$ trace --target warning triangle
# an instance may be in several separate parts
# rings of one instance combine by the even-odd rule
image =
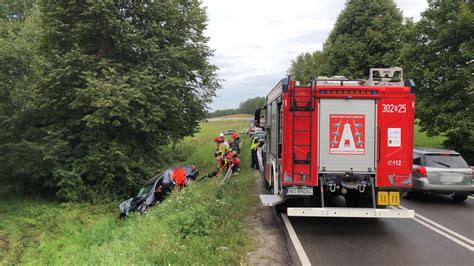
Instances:
[[[342,150],[346,150],[351,151],[355,149],[356,148],[354,139],[352,131],[349,123],[345,123],[347,124],[344,124],[344,128],[342,133],[341,140],[339,144],[339,149]]]

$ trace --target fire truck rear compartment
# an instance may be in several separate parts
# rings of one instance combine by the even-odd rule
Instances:
[[[336,173],[343,174],[347,172],[367,173],[368,174],[373,173],[375,169],[376,119],[376,107],[375,100],[371,99],[320,99],[319,110],[319,126],[318,169],[318,173]]]

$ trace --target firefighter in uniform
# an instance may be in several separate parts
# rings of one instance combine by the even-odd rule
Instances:
[[[230,148],[233,152],[233,162],[238,161],[234,159],[239,157],[242,145],[242,142],[238,134],[237,133],[233,133],[230,137],[234,140],[230,143]],[[239,164],[234,164],[233,171],[234,175],[239,175],[240,171],[240,169]],[[238,160],[240,164],[240,159],[238,159]]]
[[[254,136],[251,142],[251,147],[250,145],[251,151],[251,167],[257,169],[258,169],[257,149],[258,147],[258,138]]]
[[[234,141],[230,143],[230,147],[233,151],[237,153],[237,155],[240,155],[241,148],[242,146],[242,142],[238,134],[234,133],[231,136],[231,137],[233,140]]]
[[[229,148],[227,144],[224,141],[224,137],[219,136],[215,138],[214,141],[216,144],[214,154],[217,161],[217,168],[219,169],[223,167],[225,162],[225,156],[228,152]]]

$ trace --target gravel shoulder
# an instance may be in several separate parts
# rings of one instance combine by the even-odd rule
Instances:
[[[263,178],[259,175],[258,171],[255,171],[255,186],[252,195],[256,202],[255,206],[250,214],[245,221],[248,227],[249,233],[253,236],[254,240],[255,248],[252,252],[248,253],[248,261],[250,265],[287,265],[291,264],[282,233],[279,227],[273,208],[265,207],[260,203],[259,194],[263,194],[268,193]]]

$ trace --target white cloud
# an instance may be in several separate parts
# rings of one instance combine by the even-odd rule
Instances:
[[[218,96],[209,107],[216,109],[235,108],[243,100],[257,96],[264,96],[280,79],[284,77],[291,62],[300,53],[321,50],[323,44],[345,4],[344,0],[335,1],[327,0],[297,0],[293,1],[273,0],[241,0],[237,1],[211,0],[204,0],[203,5],[207,7],[209,23],[206,35],[210,37],[209,45],[215,52],[211,62],[219,67],[219,77],[225,80],[222,90],[218,91]],[[425,0],[397,0],[395,1],[406,17],[413,17],[418,20],[421,12],[426,8],[427,4]]]

